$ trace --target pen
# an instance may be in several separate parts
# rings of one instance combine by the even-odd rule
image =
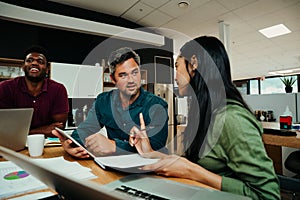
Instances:
[[[156,127],[153,126],[149,126],[145,128],[140,130],[141,131],[148,131]],[[131,133],[128,135],[133,136],[136,134],[131,132],[129,132]]]
[[[149,126],[145,128],[140,130],[141,131],[148,131],[156,127],[153,126]]]

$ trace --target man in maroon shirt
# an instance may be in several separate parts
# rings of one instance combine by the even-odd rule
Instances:
[[[47,53],[45,49],[39,46],[33,46],[25,51],[25,59],[22,68],[25,74],[25,76],[16,77],[16,78],[0,82],[0,108],[34,108],[34,111],[29,134],[45,134],[48,138],[53,136],[51,132],[55,127],[64,128],[66,123],[69,109],[68,98],[66,89],[63,84],[54,81],[48,78],[49,71],[49,67],[47,59]]]

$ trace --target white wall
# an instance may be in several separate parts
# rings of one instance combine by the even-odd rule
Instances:
[[[296,114],[300,111],[297,111],[297,98],[298,94],[296,93],[289,93],[285,94],[274,94],[254,95],[245,95],[243,96],[245,100],[253,111],[258,110],[263,110],[267,111],[268,110],[272,110],[274,115],[274,117],[279,123],[279,116],[283,114],[286,108],[286,106],[288,106],[290,111],[292,112],[293,122],[297,122],[298,120],[298,114]],[[300,95],[298,100],[300,102]],[[300,103],[298,103],[299,107]]]
[[[99,93],[103,92],[103,67],[99,66],[80,65],[76,64],[57,63],[51,62],[51,79],[61,83],[66,87],[69,98],[95,98]]]

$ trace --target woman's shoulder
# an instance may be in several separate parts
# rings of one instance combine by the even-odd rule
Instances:
[[[228,119],[237,120],[247,120],[245,121],[251,120],[251,121],[255,119],[254,114],[246,108],[245,108],[243,104],[237,101],[233,100],[227,100],[226,109],[225,108],[226,116]]]
[[[223,133],[228,134],[240,135],[245,134],[250,134],[261,135],[262,133],[262,126],[261,124],[249,110],[244,107],[241,103],[234,101],[233,103],[229,103],[226,105],[226,109],[223,110],[223,112],[219,113],[216,118],[216,123],[217,123],[219,127],[223,125]]]

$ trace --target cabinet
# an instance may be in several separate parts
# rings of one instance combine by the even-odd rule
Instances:
[[[50,68],[51,73],[50,77],[54,80],[61,83],[66,87],[69,98],[96,98],[99,93],[103,92],[103,67],[99,66],[81,65],[77,64],[55,63],[51,63]]]
[[[115,84],[111,81],[110,77],[109,68],[107,67],[105,67],[103,74],[103,91],[109,91],[115,88]]]
[[[23,60],[16,59],[0,58],[0,81],[6,80],[11,78],[15,78],[15,77],[24,75],[24,73],[22,69],[22,66],[24,62]]]

